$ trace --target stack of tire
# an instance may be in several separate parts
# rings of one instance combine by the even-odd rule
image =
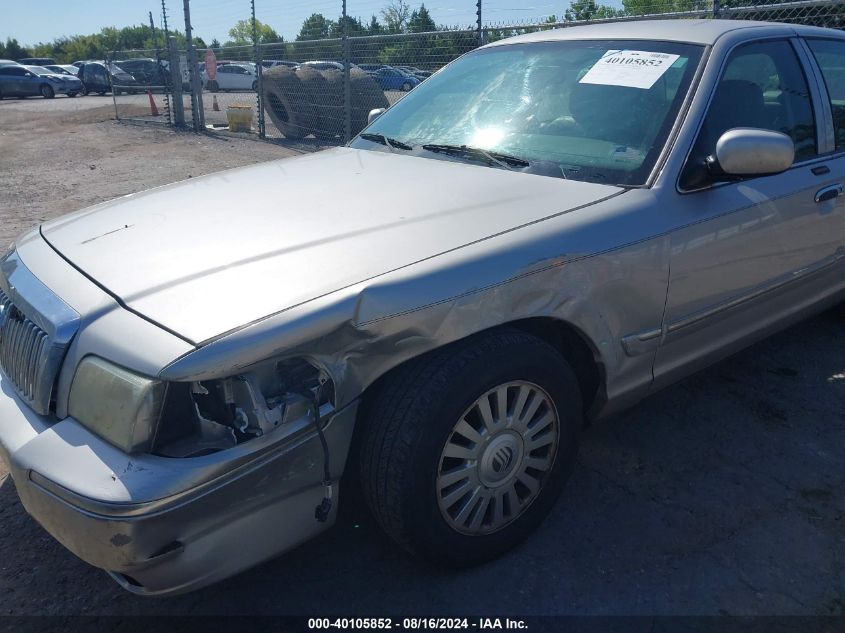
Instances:
[[[309,66],[301,66],[294,71],[281,65],[263,72],[263,96],[266,113],[284,136],[288,138],[303,138],[311,134],[320,139],[331,139],[344,136],[344,81],[343,72],[339,70],[319,70]],[[376,81],[360,69],[355,68],[350,70],[351,102],[351,131],[354,136],[366,126],[368,114],[372,109],[389,107],[387,99]]]

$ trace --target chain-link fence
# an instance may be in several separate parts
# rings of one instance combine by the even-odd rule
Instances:
[[[748,19],[806,24],[840,29],[845,28],[845,0],[800,0],[789,2],[766,0],[623,0],[622,7],[581,0],[572,4],[562,15],[519,23],[477,23],[474,28],[361,35],[362,21],[345,17],[321,25],[315,22],[313,35],[303,28],[296,41],[266,42],[267,34],[259,31],[262,14],[256,15],[254,0],[221,4],[215,0],[192,0],[184,3],[188,50],[176,50],[171,37],[169,46],[153,50],[115,52],[108,61],[117,116],[121,120],[162,122],[202,130],[232,131],[300,143],[312,138],[314,145],[345,142],[365,126],[370,109],[389,107],[446,64],[485,43],[538,30],[573,27],[587,23],[676,18]],[[192,49],[190,13],[195,15],[213,14],[216,26],[232,23],[237,42]],[[283,16],[277,0],[264,0],[263,12],[276,19]],[[346,2],[337,0],[337,9],[346,9]]]

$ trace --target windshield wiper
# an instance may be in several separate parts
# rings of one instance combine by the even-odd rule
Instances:
[[[498,152],[485,150],[480,148],[471,147],[464,145],[434,144],[426,144],[421,147],[429,151],[448,154],[455,156],[460,156],[480,158],[506,169],[513,170],[516,168],[524,168],[530,166],[530,162],[518,157]]]
[[[360,134],[360,138],[370,141],[380,143],[390,148],[394,148],[408,151],[413,149],[413,146],[394,138],[392,138],[382,134],[368,133]]]

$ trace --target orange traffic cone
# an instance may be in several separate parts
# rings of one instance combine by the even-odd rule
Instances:
[[[220,107],[219,107],[216,95],[214,95],[213,98],[213,111],[220,111]]]
[[[151,89],[148,89],[148,94],[150,105],[151,111],[151,115],[156,117],[160,115],[159,114],[156,104],[153,97]]]

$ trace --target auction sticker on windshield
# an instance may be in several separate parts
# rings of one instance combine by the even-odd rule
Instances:
[[[579,83],[619,86],[644,89],[650,89],[654,84],[672,65],[680,55],[632,50],[609,50],[599,59],[581,79]]]

